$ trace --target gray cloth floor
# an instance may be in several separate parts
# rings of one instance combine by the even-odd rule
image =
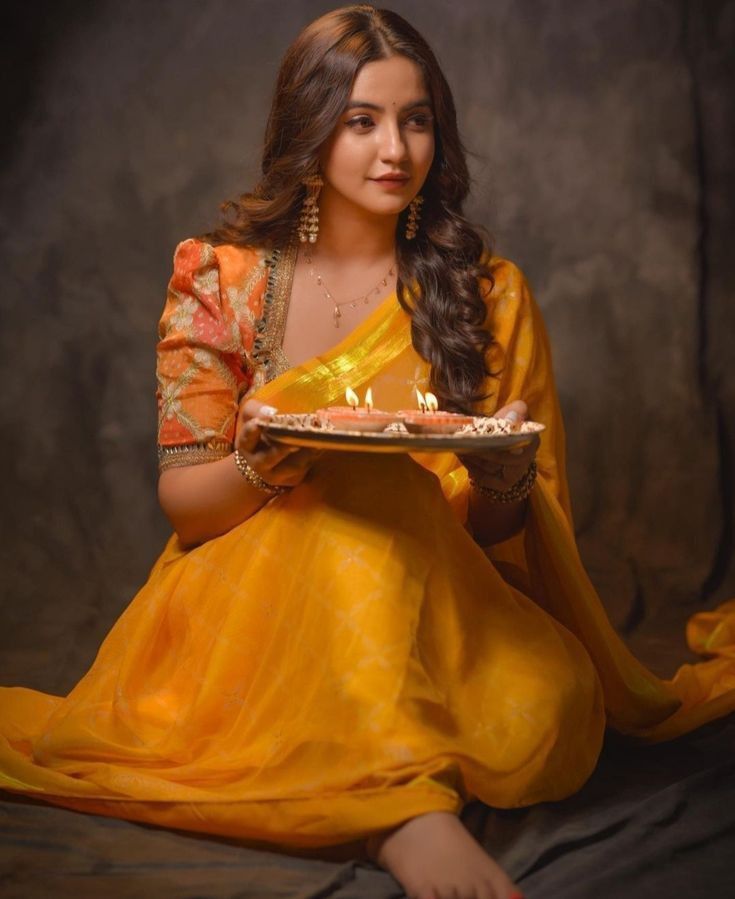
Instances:
[[[674,899],[708,899],[735,896],[735,752],[735,715],[668,743],[645,747],[609,732],[597,769],[581,791],[564,801],[502,812],[475,802],[466,807],[462,816],[469,828],[521,886],[527,899]],[[0,896],[9,899],[31,899],[52,894],[58,897],[184,897],[194,899],[392,899],[405,895],[391,876],[361,859],[353,847],[342,847],[326,857],[288,855],[241,846],[235,842],[150,827],[116,819],[82,814],[5,794],[0,806]],[[636,652],[660,674],[668,676],[682,660],[680,635],[652,627],[631,642]]]

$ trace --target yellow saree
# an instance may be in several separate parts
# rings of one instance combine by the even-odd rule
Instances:
[[[220,537],[186,552],[172,536],[145,584],[104,640],[93,666],[65,699],[18,687],[0,689],[0,787],[76,809],[287,847],[311,847],[350,842],[429,810],[457,811],[471,797],[501,808],[563,798],[580,788],[595,767],[606,725],[650,741],[670,738],[735,709],[734,608],[692,618],[689,641],[715,657],[696,666],[684,665],[671,682],[658,679],[632,656],[612,628],[579,559],[573,535],[564,469],[564,439],[544,323],[518,268],[496,258],[488,318],[496,341],[490,367],[502,370],[482,411],[488,413],[513,399],[524,398],[533,418],[546,424],[538,457],[539,474],[523,535],[483,552],[466,528],[468,485],[465,471],[452,454],[404,456],[330,453],[321,458],[305,482]],[[412,403],[413,389],[427,384],[427,367],[412,348],[408,318],[392,295],[331,352],[289,370],[264,319],[278,320],[277,282],[267,284],[264,258],[234,248],[186,249],[183,280],[172,282],[163,347],[172,351],[161,381],[161,446],[181,447],[191,436],[194,462],[229,451],[238,391],[245,387],[283,411],[306,411],[338,401],[347,385],[359,390],[371,385],[379,406],[394,410]],[[197,342],[179,337],[205,311]]]

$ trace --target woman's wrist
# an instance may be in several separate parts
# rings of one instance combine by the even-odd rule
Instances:
[[[241,475],[250,485],[263,492],[273,496],[282,494],[291,488],[282,486],[272,484],[260,476],[248,463],[244,455],[237,449],[235,449],[233,455],[236,467]]]
[[[468,523],[470,531],[478,545],[485,547],[500,543],[511,538],[522,531],[526,519],[528,499],[511,502],[495,502],[475,489],[470,490],[468,509]]]
[[[496,477],[491,480],[478,478],[470,473],[469,480],[474,492],[494,502],[501,503],[513,503],[525,501],[531,493],[537,477],[537,469],[536,462],[532,461],[524,473],[515,481],[509,485],[505,482],[500,482]]]

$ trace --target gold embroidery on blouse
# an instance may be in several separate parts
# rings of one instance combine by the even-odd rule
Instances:
[[[247,372],[252,369],[252,361],[243,344],[241,332],[241,326],[244,322],[248,328],[254,328],[256,323],[251,304],[252,297],[255,287],[262,278],[266,263],[263,253],[259,251],[259,260],[247,277],[242,285],[234,286],[228,286],[225,291],[226,295],[234,314],[234,320],[232,324],[232,331],[236,349],[242,360],[243,370]]]
[[[169,419],[174,418],[188,430],[197,440],[201,441],[212,436],[212,427],[203,427],[185,408],[178,397],[199,373],[208,369],[216,372],[220,379],[231,388],[234,394],[237,388],[236,381],[232,373],[216,353],[207,348],[199,348],[193,355],[192,362],[176,380],[170,382],[158,376],[161,398],[161,407],[159,415],[158,438],[160,442],[162,431]],[[237,408],[232,408],[219,426],[222,432],[226,432],[237,412]]]
[[[189,444],[170,446],[158,446],[159,471],[161,472],[169,468],[183,466],[193,465],[212,462],[230,455],[232,451],[232,444],[228,441],[219,441],[213,440],[206,443]]]
[[[292,242],[284,248],[273,250],[267,260],[268,276],[261,317],[256,324],[256,334],[253,350],[253,355],[257,368],[261,369],[262,376],[255,380],[264,383],[270,381],[290,368],[290,364],[283,352],[282,345],[290,299],[297,252],[297,244]],[[261,386],[257,382],[252,387]]]

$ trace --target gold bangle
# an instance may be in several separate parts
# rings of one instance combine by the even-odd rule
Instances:
[[[284,486],[279,486],[271,484],[265,480],[250,466],[239,451],[240,450],[234,449],[234,457],[236,466],[241,475],[253,486],[262,491],[274,495],[285,493],[289,488]]]
[[[506,490],[500,491],[485,485],[479,483],[470,476],[470,482],[473,488],[483,496],[487,497],[494,502],[509,503],[524,500],[528,497],[534,485],[537,475],[537,466],[534,460],[525,473],[519,480]]]

